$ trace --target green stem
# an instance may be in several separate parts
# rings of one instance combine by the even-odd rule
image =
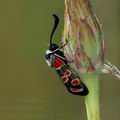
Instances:
[[[94,73],[86,75],[84,77],[83,76],[84,82],[87,86],[89,90],[89,95],[85,97],[85,103],[86,107],[87,115],[88,120],[100,120],[100,111],[99,96],[99,78],[97,74],[92,74]]]
[[[99,24],[97,19],[92,11],[91,5],[89,0],[65,0],[64,22],[63,42],[65,43],[66,39],[68,40],[68,44],[66,45],[64,49],[66,57],[69,61],[74,61],[72,66],[71,62],[70,65],[72,69],[72,70],[80,74],[80,77],[87,87],[89,91],[89,93],[85,98],[85,102],[87,114],[87,120],[100,120],[100,112],[99,93],[99,75],[104,62],[104,41],[103,41],[101,28]]]

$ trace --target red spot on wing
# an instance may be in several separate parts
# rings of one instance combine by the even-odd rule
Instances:
[[[79,92],[82,91],[78,88],[70,88],[71,92]]]
[[[81,82],[77,79],[73,79],[71,82],[71,83],[73,86],[81,84],[79,83]]]
[[[68,78],[71,74],[71,69],[67,69],[64,74],[61,78],[64,82],[65,83],[67,83],[69,78]]]
[[[69,69],[67,69],[65,74],[68,76],[72,75],[71,74],[71,70]]]
[[[64,76],[60,78],[62,79],[64,83],[67,83],[68,79],[68,77],[64,75]]]
[[[57,69],[60,69],[61,67],[64,63],[60,58],[56,57],[53,64],[53,67]]]

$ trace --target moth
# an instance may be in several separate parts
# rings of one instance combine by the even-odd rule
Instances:
[[[52,30],[50,38],[50,41],[49,46],[47,51],[46,49],[45,59],[49,67],[50,67],[54,68],[60,78],[66,87],[69,92],[75,95],[80,95],[84,96],[88,94],[89,91],[88,90],[85,84],[81,81],[80,77],[77,76],[72,70],[69,65],[69,62],[65,56],[64,51],[63,53],[63,48],[65,47],[68,42],[68,40],[65,41],[67,42],[63,45],[59,47],[56,43],[52,43],[52,38],[55,31],[58,25],[59,21],[59,20],[58,16],[54,14],[53,16],[55,21],[54,22],[53,30]]]

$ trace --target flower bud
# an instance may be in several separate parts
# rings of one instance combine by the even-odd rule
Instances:
[[[86,2],[83,2],[83,0],[65,0],[65,6],[64,23],[64,27],[63,40],[64,44],[67,38],[68,41],[68,43],[65,47],[65,54],[69,62],[70,61],[74,61],[74,64],[77,70],[80,74],[85,73],[97,72],[98,74],[101,70],[104,62],[104,45],[103,36],[101,30],[101,28],[96,17],[92,12],[90,4],[85,0],[84,1]]]

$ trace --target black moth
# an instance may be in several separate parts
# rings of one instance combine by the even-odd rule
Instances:
[[[52,37],[56,29],[59,22],[59,17],[58,19],[57,15],[53,15],[55,20],[54,26],[50,37],[50,44],[48,50],[46,52],[45,58],[48,65],[48,66],[53,67],[59,76],[60,78],[63,82],[69,92],[76,95],[82,95],[84,96],[88,94],[89,92],[86,86],[85,85],[75,73],[74,74],[72,70],[69,66],[69,63],[66,58],[62,49],[63,49],[63,47],[68,43],[66,42],[63,46],[59,47],[57,44],[53,43],[52,42]]]

